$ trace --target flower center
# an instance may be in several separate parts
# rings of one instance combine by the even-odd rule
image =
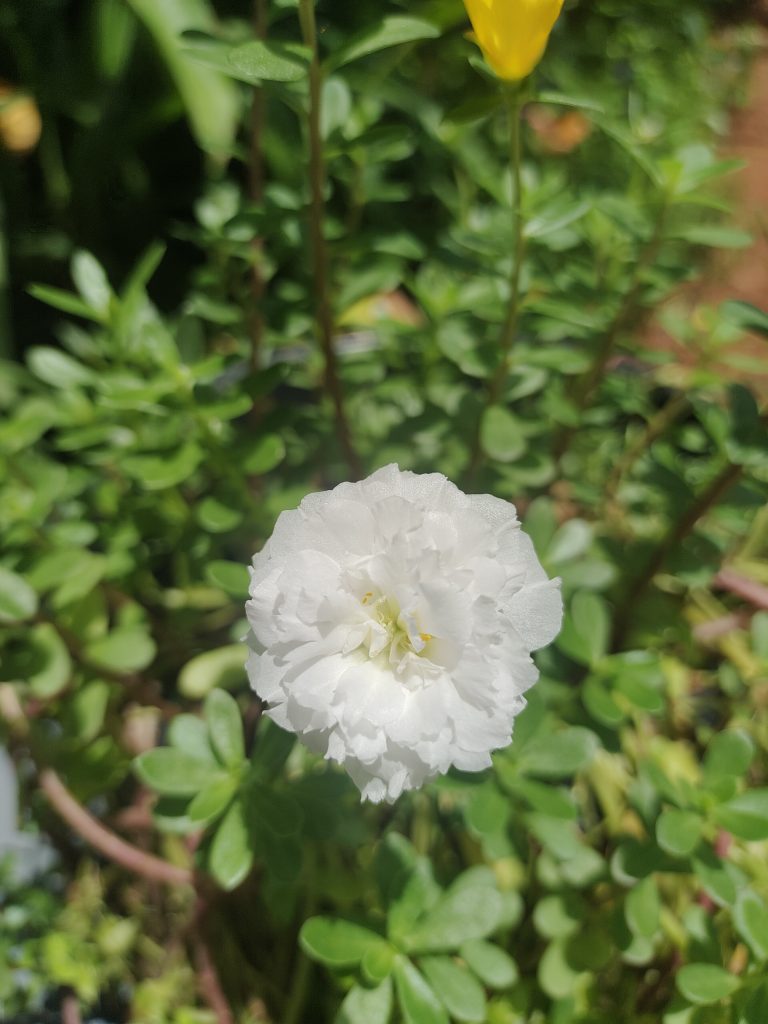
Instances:
[[[429,642],[435,639],[432,635],[419,629],[415,614],[402,609],[395,598],[385,595],[376,596],[371,590],[363,595],[361,602],[369,613],[369,617],[366,623],[366,634],[361,644],[367,648],[370,659],[386,657],[392,667],[399,668],[408,655],[423,655]]]

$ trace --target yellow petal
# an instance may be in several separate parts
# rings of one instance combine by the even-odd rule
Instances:
[[[518,80],[527,76],[541,59],[551,31],[561,11],[563,0],[464,0],[477,40],[489,64],[499,77],[509,80]]]

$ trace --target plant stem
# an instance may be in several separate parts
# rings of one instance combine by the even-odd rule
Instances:
[[[307,995],[307,991],[313,965],[304,952],[298,948],[297,955],[297,963],[292,979],[292,986],[286,1010],[283,1019],[283,1024],[297,1024],[301,1019],[301,1015]]]
[[[322,70],[319,57],[314,5],[314,0],[300,0],[299,11],[303,41],[310,51],[308,131],[309,135],[309,169],[311,196],[310,213],[310,227],[315,297],[315,318],[316,330],[325,361],[324,387],[333,404],[337,436],[352,478],[359,479],[362,475],[362,465],[352,441],[336,359],[333,316],[330,298],[330,263],[328,247],[324,232],[326,175],[321,132]]]
[[[652,235],[639,256],[630,280],[630,285],[614,318],[599,341],[593,362],[576,386],[575,398],[578,411],[583,412],[587,407],[623,334],[630,329],[642,310],[643,277],[646,271],[656,260],[663,242],[669,206],[665,197],[659,208]],[[561,430],[555,440],[554,456],[558,467],[573,441],[578,428],[570,426]]]
[[[299,1024],[303,1019],[303,1013],[313,969],[313,964],[296,942],[296,957],[289,987],[290,990],[280,1024]],[[306,894],[302,914],[302,920],[308,920],[316,911],[317,901],[315,852],[310,848],[306,852],[305,871]]]
[[[83,807],[66,787],[54,769],[44,768],[39,772],[39,785],[60,817],[90,845],[104,856],[123,867],[150,880],[174,886],[192,884],[192,872],[147,853],[128,843],[105,827]]]
[[[206,935],[206,920],[210,909],[207,899],[199,893],[192,922],[192,938],[198,987],[201,994],[216,1017],[217,1024],[234,1024],[234,1016],[221,984],[219,976]]]
[[[151,854],[145,852],[125,841],[103,825],[80,804],[53,769],[43,767],[38,769],[39,786],[58,815],[86,842],[105,857],[132,872],[150,880],[174,886],[193,884],[193,873],[188,869],[179,867]],[[16,694],[10,685],[1,685],[0,690],[0,717],[5,720],[14,736],[19,740],[29,741],[29,723]]]
[[[82,1018],[79,1001],[76,994],[70,990],[63,995],[61,1003],[61,1024],[82,1024]]]
[[[4,196],[0,193],[0,358],[10,359],[14,350],[9,298],[10,294],[10,278],[7,241],[8,235],[5,214]]]
[[[665,536],[637,577],[630,585],[615,618],[613,632],[613,649],[619,647],[624,639],[631,614],[637,601],[656,575],[664,565],[668,557],[685,539],[692,531],[696,525],[738,480],[744,471],[742,466],[728,463],[677,521],[673,523]]]
[[[264,165],[262,143],[266,112],[265,94],[262,87],[257,86],[252,89],[251,104],[248,172],[249,198],[255,204],[260,204],[263,198],[264,184]],[[264,319],[261,307],[264,295],[265,286],[261,265],[263,243],[257,235],[252,243],[251,287],[253,308],[250,318],[250,336],[251,340],[250,361],[253,370],[259,370],[261,363],[261,353],[264,329]],[[254,0],[253,15],[253,25],[257,39],[265,41],[268,31],[268,17],[266,0]]]
[[[519,318],[521,274],[525,250],[524,220],[522,207],[523,195],[522,166],[522,127],[523,89],[519,82],[505,91],[509,124],[509,155],[513,186],[512,208],[514,247],[509,287],[509,299],[499,344],[499,361],[488,383],[485,405],[479,417],[473,442],[467,474],[467,483],[472,483],[483,460],[481,441],[481,425],[484,412],[499,401],[509,374]]]
[[[715,585],[741,598],[761,610],[768,611],[768,587],[730,568],[723,568],[714,579]]]
[[[686,395],[681,392],[664,405],[648,422],[645,429],[627,449],[615,464],[607,480],[604,493],[604,505],[610,505],[614,500],[622,479],[631,471],[637,461],[666,430],[679,420],[689,406],[689,401]]]

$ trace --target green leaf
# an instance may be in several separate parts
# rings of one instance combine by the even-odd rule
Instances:
[[[415,923],[437,900],[440,890],[433,877],[431,865],[425,858],[418,858],[408,869],[401,863],[399,871],[391,878],[385,894],[385,901],[387,905],[387,925],[388,935],[397,943],[407,941]]]
[[[582,688],[581,698],[589,714],[598,722],[611,728],[615,728],[628,717],[627,710],[618,703],[605,678],[598,672],[588,676]]]
[[[158,454],[129,455],[122,459],[121,467],[126,474],[136,480],[141,486],[150,491],[164,490],[188,481],[199,465],[203,457],[202,451],[196,443],[188,442],[175,451]]]
[[[0,566],[0,623],[9,623],[22,621],[33,617],[37,611],[38,605],[37,595],[30,585],[20,576],[7,568]]]
[[[584,974],[570,964],[566,955],[565,944],[563,940],[555,940],[548,945],[538,964],[538,981],[544,992],[552,999],[559,1000],[572,996]]]
[[[466,813],[467,822],[470,828],[479,835],[492,835],[506,829],[511,813],[511,803],[509,797],[502,793],[494,783],[490,781],[476,788],[470,795]]]
[[[392,1009],[392,984],[388,977],[375,988],[367,988],[357,984],[352,987],[341,1005],[335,1024],[388,1024]]]
[[[733,912],[734,922],[737,930],[743,939],[747,942],[755,956],[759,960],[768,960],[768,906],[753,890],[746,890],[739,894]]]
[[[232,644],[196,656],[183,667],[178,678],[177,685],[180,693],[190,699],[201,699],[216,688],[233,689],[241,686],[245,679],[245,662],[248,654],[246,644]]]
[[[184,53],[179,44],[179,36],[186,30],[207,28],[212,22],[212,10],[206,0],[128,0],[136,15],[141,19],[152,36],[182,99],[193,132],[200,146],[218,157],[228,156],[236,133],[240,110],[240,98],[235,84],[214,70],[202,67]]]
[[[546,549],[547,562],[556,565],[576,559],[586,555],[592,543],[594,531],[592,525],[581,519],[570,519],[560,526]]]
[[[307,76],[308,64],[298,56],[296,52],[276,43],[254,40],[230,50],[227,57],[231,70],[240,80],[253,84],[258,84],[264,81],[295,82]]]
[[[754,990],[751,994],[738,1020],[737,1024],[764,1024],[768,1019],[768,981],[763,981]]]
[[[420,967],[430,985],[453,1019],[460,1021],[482,1023],[486,1018],[486,1001],[483,988],[469,971],[447,956],[421,958]]]
[[[707,894],[720,906],[731,906],[736,902],[737,896],[736,884],[733,876],[734,870],[731,865],[719,858],[711,848],[705,847],[697,852],[693,865],[696,877]]]
[[[512,987],[518,981],[519,973],[515,961],[503,950],[491,943],[481,940],[470,940],[460,946],[459,953],[462,958],[487,987],[500,990]]]
[[[525,436],[520,422],[505,407],[496,405],[489,408],[483,414],[480,437],[482,449],[492,459],[506,463],[514,462],[522,456],[526,449]]]
[[[497,928],[502,912],[502,898],[498,890],[486,885],[461,885],[461,878],[443,895],[402,941],[407,949],[420,953],[452,951],[469,940],[485,938]]]
[[[103,316],[77,296],[69,292],[42,284],[31,284],[27,290],[32,297],[62,312],[99,323],[103,323]]]
[[[688,964],[681,968],[676,975],[676,982],[678,990],[688,1001],[697,1005],[705,1005],[717,1002],[733,994],[741,986],[738,978],[721,967],[710,964]]]
[[[321,133],[323,140],[329,139],[334,132],[344,128],[349,121],[353,105],[352,95],[348,85],[340,76],[330,76],[323,83],[321,106]]]
[[[731,777],[740,777],[748,771],[754,757],[755,749],[753,741],[747,734],[739,730],[728,730],[714,736],[707,749],[704,761],[704,770],[708,779],[717,779]]]
[[[535,737],[525,745],[519,756],[519,767],[522,772],[544,778],[553,779],[570,777],[587,766],[593,758],[600,745],[596,735],[588,729],[580,727],[571,727],[552,734]]]
[[[578,663],[592,667],[598,664],[607,653],[610,639],[610,618],[606,604],[598,595],[588,591],[580,591],[574,597],[557,641],[557,646]]]
[[[202,719],[192,714],[181,714],[174,717],[168,728],[168,741],[170,745],[196,759],[208,763],[213,770],[218,770],[219,764],[212,750],[207,726]]]
[[[295,835],[300,831],[303,819],[301,807],[292,797],[263,786],[258,785],[253,787],[248,799],[248,806],[255,822],[271,831],[278,837],[286,837]]]
[[[656,836],[659,846],[668,853],[676,857],[688,857],[697,846],[703,832],[704,822],[701,816],[691,811],[673,809],[664,811],[660,816],[656,824]]]
[[[707,246],[718,248],[744,248],[750,245],[754,239],[749,233],[729,226],[712,224],[697,224],[677,229],[674,233],[674,237],[684,240],[696,245]]]
[[[51,599],[51,603],[54,608],[64,608],[91,593],[102,580],[109,564],[104,555],[94,555],[89,552],[83,552],[84,557],[80,561],[78,572],[72,574],[70,578],[60,585]]]
[[[177,835],[187,835],[200,829],[195,825],[189,818],[187,812],[189,805],[188,797],[168,796],[159,796],[152,809],[152,820],[160,832]]]
[[[302,867],[304,850],[301,840],[296,836],[277,836],[268,829],[259,834],[259,845],[263,853],[265,865],[269,873],[274,877],[275,881],[279,881],[297,887]]]
[[[345,45],[332,54],[325,62],[327,70],[335,70],[348,63],[390,47],[407,43],[436,37],[440,34],[438,29],[427,21],[411,17],[394,15],[379,20],[370,28],[366,28],[355,36]]]
[[[361,926],[345,920],[326,917],[314,917],[307,920],[302,927],[299,936],[299,941],[302,948],[310,957],[331,967],[350,967],[358,965],[368,950],[384,942],[381,936]]]
[[[88,743],[98,735],[102,728],[110,696],[110,687],[105,681],[95,680],[81,686],[66,703],[62,713],[65,732],[72,738],[76,738],[79,744]]]
[[[214,751],[225,766],[231,768],[236,767],[245,759],[245,753],[242,718],[237,702],[229,693],[215,688],[208,696],[205,703],[205,717]]]
[[[86,660],[92,664],[115,672],[128,673],[140,671],[145,668],[153,661],[156,651],[155,643],[143,626],[131,626],[119,627],[105,636],[86,645],[84,652]]]
[[[651,939],[659,931],[661,906],[657,885],[653,876],[648,876],[633,887],[627,895],[625,903],[625,916],[628,925],[633,934],[639,937]]]
[[[206,825],[221,816],[226,810],[237,791],[238,785],[238,780],[230,775],[225,777],[215,778],[204,786],[196,795],[191,802],[188,809],[188,815],[191,821],[198,825]]]
[[[525,236],[530,239],[539,238],[551,233],[559,231],[585,216],[593,208],[593,202],[589,199],[576,204],[569,197],[566,202],[552,204],[552,209],[546,209],[541,213],[530,219],[525,228]]]
[[[95,383],[95,378],[93,372],[73,358],[60,350],[46,347],[33,347],[28,351],[27,360],[31,372],[42,381],[55,388],[64,389],[75,388]]]
[[[248,450],[243,463],[243,470],[250,475],[261,475],[270,471],[282,462],[286,454],[285,444],[280,436],[275,434],[268,434],[258,439]]]
[[[537,98],[538,102],[559,105],[599,113],[604,113],[604,107],[591,98],[584,98],[574,97],[560,92],[549,90],[545,90],[537,93]]]
[[[263,781],[272,781],[280,772],[294,747],[296,740],[295,735],[281,728],[270,720],[262,718],[259,727],[252,756],[252,769],[254,777]]]
[[[42,556],[27,573],[27,579],[38,592],[45,593],[68,581],[71,576],[76,575],[83,569],[87,572],[88,563],[93,556],[86,550],[63,548]]]
[[[134,769],[142,781],[157,792],[171,796],[194,796],[216,777],[216,773],[207,762],[199,760],[175,748],[169,747],[161,747],[142,753],[134,762]]]
[[[412,963],[406,957],[402,957],[395,963],[395,981],[399,1004],[405,1024],[449,1024],[449,1018],[434,991]]]
[[[78,565],[77,571],[70,574],[57,588],[51,603],[56,609],[60,609],[86,596],[93,591],[103,578],[107,570],[108,565],[107,558],[103,556],[84,551]]]
[[[595,850],[585,844],[574,822],[560,818],[553,818],[538,814],[530,814],[527,819],[529,829],[558,863],[558,872],[573,888],[581,888],[593,882],[604,873],[606,865],[602,856]]]
[[[207,580],[224,591],[231,596],[244,599],[248,596],[249,576],[246,566],[239,563],[220,560],[214,560],[205,567],[205,575]]]
[[[231,891],[243,882],[251,870],[255,858],[244,806],[240,800],[236,800],[230,807],[213,836],[208,856],[208,866],[211,874],[225,891]]]
[[[196,520],[203,529],[211,533],[226,533],[236,528],[241,522],[243,517],[241,512],[226,505],[212,497],[207,497],[196,507],[195,514]]]
[[[547,896],[538,902],[534,910],[533,919],[534,925],[538,933],[546,938],[551,939],[567,938],[577,932],[582,926],[586,916],[586,907],[583,900],[577,894],[571,893]]]
[[[749,790],[718,806],[714,811],[714,817],[719,825],[739,838],[749,841],[754,841],[768,839],[768,788]]]
[[[564,818],[570,820],[575,820],[579,814],[569,789],[565,787],[556,787],[552,785],[534,781],[519,775],[515,766],[517,777],[509,780],[508,785],[529,804],[533,810],[547,816]]]
[[[768,338],[768,313],[749,303],[741,301],[727,301],[721,307],[722,314],[732,323],[746,330],[756,332]]]
[[[387,943],[370,947],[364,954],[361,963],[361,970],[364,978],[372,984],[377,985],[391,975],[397,955],[396,951],[391,944]]]
[[[71,659],[66,645],[53,625],[42,623],[28,630],[17,640],[13,640],[4,650],[0,678],[25,682],[36,697],[45,700],[57,695],[69,684],[72,673]]]
[[[78,291],[89,307],[95,310],[105,318],[108,313],[113,293],[104,270],[92,254],[84,250],[79,250],[74,253],[71,264],[72,276]]]

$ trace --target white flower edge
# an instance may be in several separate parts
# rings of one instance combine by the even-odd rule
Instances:
[[[308,495],[296,509],[281,513],[271,538],[253,560],[247,614],[250,626],[247,672],[273,721],[297,734],[310,749],[344,766],[366,800],[392,800],[454,766],[470,772],[489,767],[491,752],[510,744],[515,716],[525,707],[524,693],[539,677],[529,654],[551,642],[559,631],[563,611],[558,580],[548,579],[511,503],[489,495],[466,495],[441,474],[414,474],[389,464],[359,483],[343,483],[331,490]]]

